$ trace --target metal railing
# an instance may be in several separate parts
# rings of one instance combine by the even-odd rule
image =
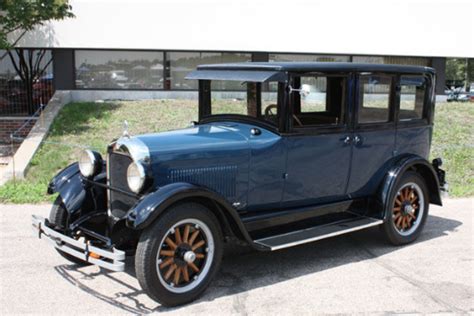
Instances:
[[[54,93],[53,83],[51,79],[41,79],[36,81],[31,88],[27,88],[21,80],[0,78],[0,117],[11,116],[34,116],[38,110],[48,103]],[[32,89],[31,96],[28,89]]]

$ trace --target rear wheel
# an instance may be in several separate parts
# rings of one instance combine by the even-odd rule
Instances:
[[[164,214],[151,226],[145,230],[140,238],[135,258],[136,275],[141,286],[149,296],[163,305],[168,306],[180,305],[196,299],[206,289],[219,267],[222,255],[222,235],[219,224],[213,213],[203,206],[195,203],[184,203],[171,208]]]
[[[64,233],[66,229],[69,214],[66,209],[64,205],[60,196],[58,196],[54,203],[52,208],[50,212],[49,221],[53,226],[54,224],[54,229],[60,232]],[[55,248],[58,253],[63,257],[69,261],[78,265],[86,266],[91,264],[80,259],[70,255],[56,248]]]
[[[427,219],[429,207],[428,192],[424,179],[418,173],[409,171],[405,173],[397,185],[395,194],[392,198],[390,212],[383,226],[383,230],[388,240],[395,245],[399,245],[409,243],[415,240],[421,232]]]

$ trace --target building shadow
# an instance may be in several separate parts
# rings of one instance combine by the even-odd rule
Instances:
[[[165,311],[175,310],[201,302],[212,301],[220,297],[232,295],[267,286],[302,276],[315,273],[343,265],[372,259],[413,245],[414,244],[397,247],[389,245],[377,228],[373,228],[357,232],[274,252],[258,252],[249,247],[244,247],[231,244],[226,246],[222,263],[219,272],[201,298],[193,302],[183,306],[172,308],[163,307],[156,303],[149,304],[151,300],[140,299],[145,293],[137,285],[128,283],[116,277],[117,273],[104,270],[94,273],[83,272],[80,267],[70,264],[58,266],[54,268],[63,278],[83,291],[124,311],[137,314],[145,314],[157,311]],[[424,230],[414,245],[438,238],[441,238],[451,232],[455,232],[462,223],[454,220],[436,216],[429,216]],[[86,284],[98,277],[105,277],[111,282],[128,290],[104,294]],[[134,263],[133,258],[127,258],[125,273],[135,279]],[[110,289],[114,288],[111,284]]]

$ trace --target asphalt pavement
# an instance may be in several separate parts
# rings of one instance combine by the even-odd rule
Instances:
[[[134,276],[133,258],[128,259],[126,272],[108,272],[94,266],[79,267],[63,259],[48,244],[34,236],[30,222],[31,214],[47,216],[51,205],[0,205],[0,315],[23,314],[132,314],[160,313],[220,315],[235,314],[272,315],[358,313],[364,314],[409,313],[474,313],[474,245],[473,240],[474,198],[466,199],[446,199],[444,207],[431,206],[430,214],[423,233],[415,243],[400,247],[390,246],[375,228],[271,253],[256,252],[245,247],[227,246],[220,272],[200,299],[190,304],[172,309],[162,307],[144,294]]]

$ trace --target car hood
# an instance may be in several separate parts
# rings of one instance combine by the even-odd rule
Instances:
[[[239,144],[247,147],[248,139],[246,131],[251,128],[249,125],[236,123],[225,123],[215,123],[199,125],[183,129],[151,134],[147,134],[136,136],[136,138],[145,144],[150,153],[152,159],[155,154],[162,156],[170,153],[174,154],[182,152],[197,152],[202,151],[211,152],[216,150],[220,151],[224,148],[230,148]]]
[[[263,129],[256,140],[251,132],[255,125],[238,122],[221,121],[202,124],[184,129],[160,133],[140,135],[132,137],[122,137],[113,144],[113,151],[128,153],[135,160],[143,163],[153,180],[153,187],[162,187],[172,183],[183,182],[205,187],[227,199],[231,203],[238,202],[242,207],[246,205],[249,180],[249,171],[251,156],[251,149],[255,146],[271,146],[280,138],[272,132]]]
[[[157,185],[164,185],[170,182],[177,181],[173,175],[180,174],[210,174],[214,177],[218,176],[215,170],[239,170],[239,176],[235,181],[243,181],[247,173],[250,156],[249,136],[252,126],[244,124],[223,122],[204,124],[184,129],[152,134],[147,134],[134,137],[148,150],[149,160],[154,177]],[[201,183],[209,187],[213,187],[212,183]],[[202,180],[193,179],[198,182]]]
[[[250,131],[254,126],[248,124],[231,122],[212,122],[178,130],[133,136],[134,137],[126,136],[120,138],[112,144],[114,150],[128,153],[135,161],[141,161],[147,164],[154,164],[165,161],[194,160],[201,158],[205,158],[226,157],[234,155],[248,155]]]

